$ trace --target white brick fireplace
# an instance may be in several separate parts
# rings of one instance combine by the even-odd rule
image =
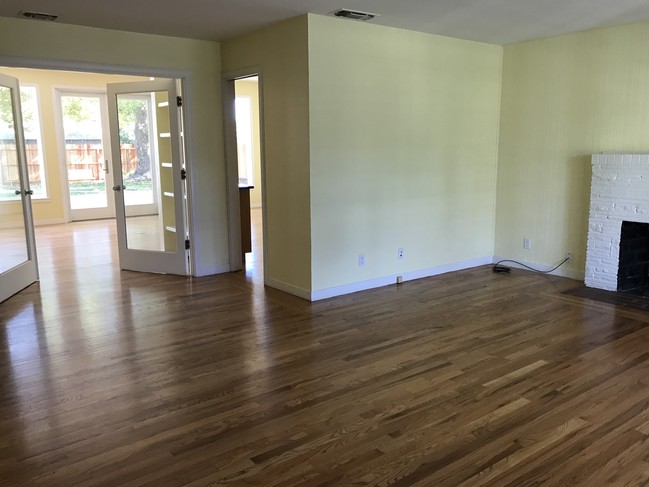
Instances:
[[[628,221],[645,223],[649,222],[649,154],[594,154],[592,158],[592,179],[585,279],[585,284],[590,287],[613,291],[617,290],[621,227],[623,221]]]

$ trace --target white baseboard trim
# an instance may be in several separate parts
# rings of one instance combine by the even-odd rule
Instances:
[[[296,296],[309,301],[316,301],[376,288],[395,284],[398,275],[402,276],[404,282],[438,275],[495,263],[503,258],[496,256],[486,256],[480,258],[397,274],[390,275],[368,280],[312,291],[297,287],[279,280],[269,278],[265,280],[265,285]],[[230,266],[228,264],[204,267],[195,270],[194,276],[198,277],[231,272]],[[586,273],[569,269],[560,268],[549,274],[583,281]],[[551,266],[545,266],[541,264],[520,261],[524,264],[538,269],[551,268]],[[526,270],[523,266],[510,262],[505,262],[506,266]]]
[[[265,285],[279,290],[296,296],[306,300],[311,300],[311,294],[309,291],[275,279],[267,278],[264,283]]]
[[[549,274],[581,281],[585,281],[585,271],[578,271],[570,269],[564,269],[561,267],[550,273]],[[551,269],[556,264],[550,265],[520,261],[518,261],[533,268],[541,270]],[[526,270],[530,270],[514,262],[504,262],[503,265],[514,268]],[[506,258],[494,256],[493,262],[495,263]]]
[[[480,258],[423,269],[386,276],[364,281],[361,281],[339,286],[312,291],[310,297],[310,301],[316,301],[375,288],[395,284],[398,275],[402,276],[404,282],[456,271],[494,263],[492,255]]]
[[[224,265],[202,266],[194,269],[193,273],[193,277],[203,277],[218,274],[226,273],[230,272],[230,267],[228,263]]]

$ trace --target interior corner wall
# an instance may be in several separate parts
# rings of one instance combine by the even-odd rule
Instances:
[[[224,73],[261,68],[262,110],[264,132],[265,196],[265,223],[267,230],[265,246],[268,277],[266,284],[307,298],[311,288],[311,256],[309,162],[309,114],[308,31],[307,16],[300,16],[252,33],[226,41],[222,45],[222,68]]]
[[[585,262],[591,175],[591,154],[602,152],[649,152],[649,50],[649,22],[599,29],[557,37],[505,46],[504,53],[500,145],[497,194],[496,255],[549,266],[562,260],[567,252],[573,252],[573,262],[565,266],[574,277],[583,277]],[[532,249],[523,250],[523,238],[532,238]]]
[[[225,164],[223,158],[220,59],[220,47],[219,43],[152,35],[0,17],[0,58],[4,64],[13,59],[25,66],[38,67],[52,67],[73,66],[77,69],[88,64],[93,70],[102,66],[111,71],[118,67],[125,69],[124,74],[150,74],[146,71],[174,71],[185,75],[187,94],[186,98],[189,157],[188,166],[192,190],[191,194],[194,235],[193,250],[196,262],[195,275],[205,275],[229,270],[228,236],[226,199]]]
[[[312,284],[315,295],[324,290],[325,296],[392,282],[395,275],[424,277],[440,270],[491,262],[493,254],[496,180],[502,59],[502,47],[309,14],[309,38],[311,174]],[[405,259],[397,260],[397,248],[404,248]],[[359,266],[359,254],[365,254],[365,266]]]

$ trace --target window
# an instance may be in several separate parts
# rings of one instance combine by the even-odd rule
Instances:
[[[28,174],[31,188],[33,192],[33,198],[47,198],[46,183],[42,147],[42,140],[37,90],[36,86],[21,86],[20,90]],[[0,200],[13,200],[21,198],[14,193],[20,186],[16,147],[14,137],[13,116],[11,106],[10,89],[0,90],[0,152]]]
[[[239,185],[253,186],[253,124],[252,119],[253,119],[251,98],[247,96],[236,96],[235,101],[236,123],[236,131],[238,158],[238,169]]]

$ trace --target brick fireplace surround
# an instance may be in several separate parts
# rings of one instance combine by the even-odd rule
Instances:
[[[649,154],[594,154],[592,158],[592,181],[585,278],[585,286],[612,291],[617,291],[621,228],[624,221],[645,223],[649,222]]]

